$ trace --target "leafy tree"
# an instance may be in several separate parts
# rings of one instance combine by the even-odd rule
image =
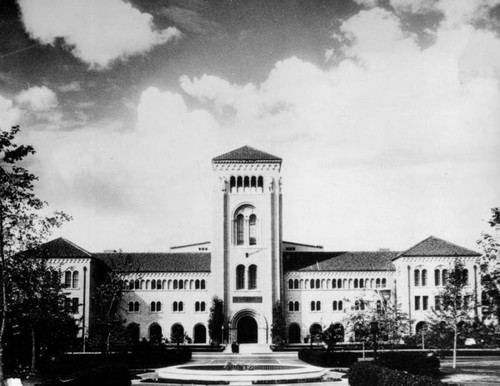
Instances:
[[[10,296],[10,289],[7,285],[8,279],[18,267],[10,263],[12,258],[21,251],[32,249],[47,239],[54,227],[58,227],[70,217],[59,211],[47,216],[41,216],[40,211],[46,207],[46,203],[35,196],[34,185],[38,178],[23,166],[27,157],[35,153],[33,147],[28,145],[18,145],[15,140],[19,130],[19,125],[5,131],[0,131],[0,270],[0,385],[4,379],[4,351],[5,335],[10,315],[10,301],[14,301],[18,298]]]
[[[179,325],[175,325],[172,329],[170,338],[171,342],[176,344],[178,349],[180,345],[180,344],[185,342],[188,338],[187,334],[184,332],[183,328]]]
[[[497,207],[492,209],[492,216],[489,223],[492,228],[492,233],[482,233],[481,238],[477,243],[482,248],[483,252],[479,262],[481,267],[483,294],[484,298],[483,305],[483,315],[486,317],[491,316],[496,318],[496,323],[500,323],[500,208]]]
[[[327,328],[323,330],[322,335],[322,339],[327,345],[327,350],[332,351],[337,343],[342,342],[344,338],[344,331],[343,327],[339,324],[335,324],[331,323]]]
[[[286,339],[286,321],[284,315],[283,308],[281,303],[278,299],[273,308],[273,320],[271,332],[272,336],[272,341],[274,345],[281,346],[285,345]]]
[[[466,290],[467,284],[466,271],[463,262],[456,258],[453,266],[450,270],[445,284],[443,289],[440,293],[440,303],[438,307],[432,309],[433,314],[430,321],[431,327],[431,331],[442,331],[441,336],[446,338],[447,333],[452,338],[453,356],[453,368],[456,368],[456,354],[458,339],[461,330],[461,326],[472,325],[472,302],[466,300],[469,295]]]
[[[209,334],[211,341],[217,344],[222,343],[223,337],[222,338],[223,328],[225,324],[224,305],[223,300],[214,295],[210,309],[210,313],[208,323],[208,328]]]
[[[368,300],[359,299],[355,301],[354,309],[348,314],[345,320],[346,329],[355,336],[355,340],[373,343],[373,335],[371,331],[371,324],[374,320],[378,322],[378,332],[377,336],[382,340],[392,345],[397,345],[409,332],[410,319],[407,313],[401,311],[401,307],[390,302],[384,303],[378,294],[374,293],[372,298]]]

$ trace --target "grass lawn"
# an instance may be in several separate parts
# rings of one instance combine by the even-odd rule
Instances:
[[[457,359],[457,366],[454,370],[452,367],[452,359],[449,357],[441,360],[441,371],[443,375],[442,381],[444,382],[462,385],[485,386],[500,385],[500,357],[496,356],[494,357],[461,357]]]

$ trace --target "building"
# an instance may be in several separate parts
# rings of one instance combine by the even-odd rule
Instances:
[[[92,329],[93,291],[99,272],[105,265],[119,272],[124,282],[124,316],[131,329],[135,329],[137,338],[169,337],[175,329],[186,332],[196,343],[208,343],[207,327],[211,300],[215,295],[224,300],[230,342],[270,344],[273,303],[281,301],[285,310],[289,343],[302,342],[312,327],[343,323],[347,311],[363,307],[363,302],[372,301],[383,306],[389,302],[397,303],[415,321],[412,325],[413,332],[424,323],[446,279],[447,272],[457,257],[466,265],[469,289],[465,301],[474,302],[476,313],[480,312],[478,301],[481,297],[477,260],[479,253],[432,236],[403,252],[384,250],[369,252],[329,252],[318,246],[282,241],[282,222],[281,159],[270,154],[245,146],[212,159],[213,172],[212,241],[173,247],[167,253],[130,253],[122,252],[90,253],[61,237],[44,245],[51,263],[61,268],[65,285],[78,312],[74,315],[80,320],[84,336]]]

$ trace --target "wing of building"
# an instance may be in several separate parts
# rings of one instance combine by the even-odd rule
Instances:
[[[86,336],[91,333],[95,306],[93,296],[101,270],[110,269],[121,275],[125,291],[122,305],[124,317],[138,339],[162,336],[168,338],[174,329],[183,330],[197,343],[208,343],[208,320],[211,301],[214,296],[223,299],[230,340],[242,343],[271,343],[272,306],[279,300],[285,309],[289,343],[302,342],[315,325],[343,324],[346,313],[363,307],[364,302],[373,301],[383,307],[390,303],[397,304],[413,319],[412,332],[425,320],[446,280],[447,273],[457,257],[463,261],[467,270],[469,301],[474,303],[475,312],[480,313],[478,301],[481,297],[477,259],[478,253],[432,236],[403,252],[383,251],[324,251],[322,246],[296,243],[282,240],[281,158],[251,147],[245,146],[212,159],[213,175],[212,240],[188,245],[174,246],[166,253],[131,253],[111,251],[104,253],[91,253],[63,238],[56,239],[42,246],[47,258],[63,272],[62,278],[75,308],[75,317],[80,320],[82,333]]]

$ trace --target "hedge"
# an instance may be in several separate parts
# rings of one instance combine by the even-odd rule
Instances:
[[[349,385],[352,386],[397,386],[401,385],[410,386],[445,386],[445,384],[438,380],[425,376],[421,376],[407,373],[400,371],[393,370],[378,366],[370,362],[359,362],[361,363],[356,363],[351,366],[348,373]]]
[[[379,354],[376,363],[381,366],[394,370],[405,371],[417,375],[422,375],[434,377],[439,377],[440,361],[436,355],[432,352],[384,352]]]
[[[357,362],[359,357],[359,353],[343,352],[331,352],[316,350],[305,349],[298,352],[298,358],[303,361],[313,365],[325,367],[348,367]]]

